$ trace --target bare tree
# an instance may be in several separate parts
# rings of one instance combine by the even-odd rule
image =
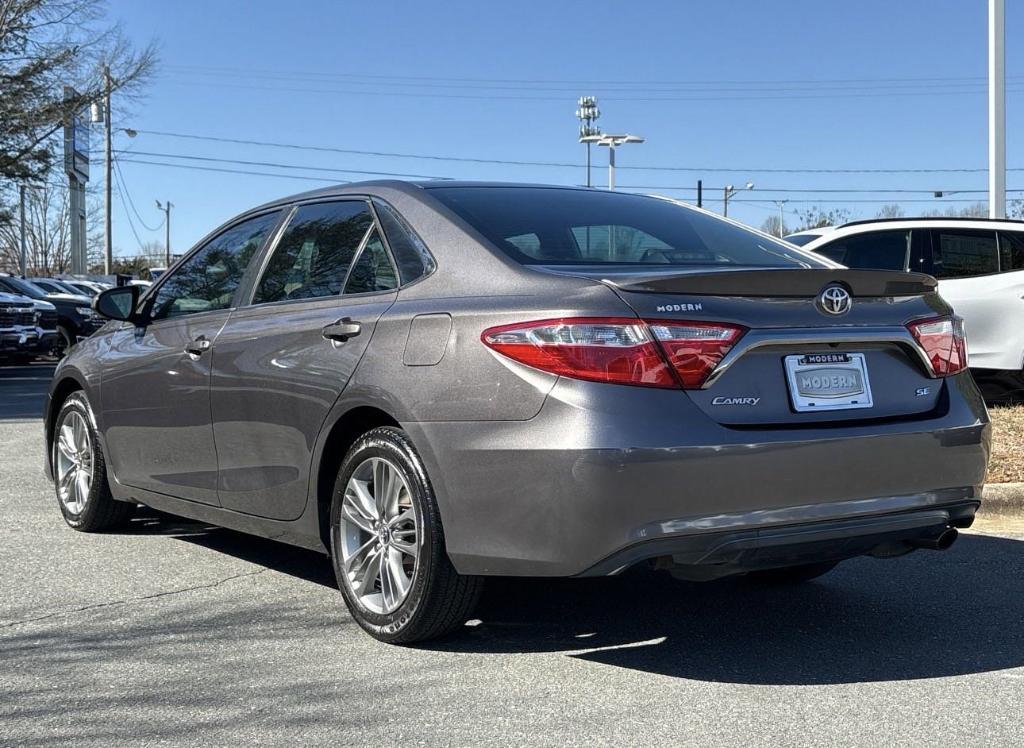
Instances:
[[[114,86],[123,98],[136,94],[151,73],[156,59],[155,48],[151,43],[138,51],[125,39],[119,26],[104,24],[105,3],[101,0],[0,0],[0,173],[0,202],[6,202],[8,219],[16,180],[38,182],[45,179],[56,159],[64,120],[69,114],[80,110],[103,97],[102,68],[110,66]],[[65,101],[63,91],[64,84],[73,85],[80,95]]]
[[[778,237],[785,236],[793,232],[783,223],[780,230],[780,221],[779,217],[775,215],[771,215],[761,225],[760,230],[765,233]]]
[[[898,218],[905,217],[905,212],[900,204],[892,203],[882,206],[878,212],[876,217],[880,219]]]
[[[52,174],[46,180],[27,189],[25,223],[27,269],[30,275],[51,275],[66,272],[70,264],[70,217],[66,186]],[[20,222],[0,223],[0,269],[10,272],[20,273]],[[98,213],[99,201],[94,200],[87,202],[91,206],[86,223],[93,228],[86,237],[89,256],[102,252],[102,238]]]

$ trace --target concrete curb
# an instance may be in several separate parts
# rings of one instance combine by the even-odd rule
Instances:
[[[1001,484],[987,484],[984,488],[980,514],[988,514],[1013,515],[1024,514],[1024,483],[1005,483]]]

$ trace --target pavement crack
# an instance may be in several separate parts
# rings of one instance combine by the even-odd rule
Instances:
[[[221,585],[238,579],[257,576],[271,570],[266,568],[254,571],[241,573],[233,575],[208,583],[182,588],[164,591],[142,596],[120,600],[92,604],[74,608],[58,610],[42,615],[15,621],[0,624],[0,629],[6,629],[37,622],[63,615],[70,615],[93,610],[132,604],[195,591],[215,588]]]

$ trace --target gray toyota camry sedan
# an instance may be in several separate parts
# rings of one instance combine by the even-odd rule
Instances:
[[[452,182],[355,184],[298,195],[252,209],[214,230],[143,294],[136,285],[108,290],[93,303],[109,323],[70,351],[56,370],[45,414],[45,435],[60,509],[69,526],[85,531],[109,530],[125,522],[138,504],[330,554],[345,602],[359,625],[379,640],[406,643],[443,635],[467,621],[487,576],[609,576],[643,563],[693,581],[740,574],[775,583],[808,580],[855,556],[895,557],[919,549],[946,549],[975,518],[990,449],[987,412],[968,371],[962,325],[926,274],[848,269],[703,211],[661,198],[574,188]]]

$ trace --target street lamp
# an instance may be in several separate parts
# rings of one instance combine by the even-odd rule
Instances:
[[[614,135],[612,134],[600,134],[581,137],[580,142],[592,143],[609,148],[609,162],[608,185],[608,190],[614,190],[615,186],[615,152],[617,147],[629,143],[642,143],[646,140],[641,137],[629,134]]]
[[[600,112],[597,108],[597,98],[592,96],[579,97],[576,115],[580,121],[579,136],[580,142],[586,142],[587,148],[587,186],[591,187],[591,143],[583,139],[600,135],[600,129],[593,124],[600,116]]]
[[[155,200],[156,207],[165,213],[165,269],[171,266],[170,224],[170,215],[173,205],[169,200],[163,205],[159,200]]]
[[[778,208],[779,212],[778,234],[779,238],[782,238],[784,233],[784,207],[788,200],[776,200],[774,201]]]
[[[731,184],[724,187],[723,216],[728,217],[728,202],[731,197],[738,193],[739,189],[734,188]],[[753,182],[747,182],[745,186],[741,189],[751,190],[755,187]]]

